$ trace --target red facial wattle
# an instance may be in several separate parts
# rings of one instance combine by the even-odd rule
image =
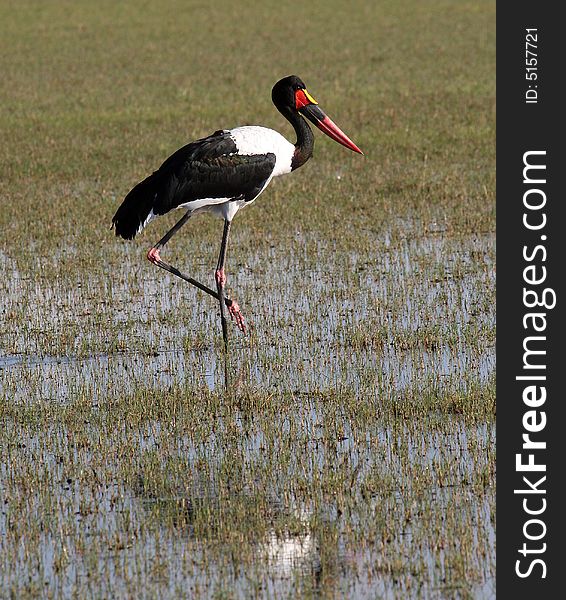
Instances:
[[[318,104],[306,89],[298,89],[295,93],[295,101],[296,109],[300,110],[310,105],[316,105]]]

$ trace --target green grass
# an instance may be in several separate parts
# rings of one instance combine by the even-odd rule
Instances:
[[[494,596],[495,566],[495,293],[494,191],[495,7],[494,2],[271,2],[245,6],[238,3],[27,1],[0,5],[1,248],[0,384],[0,597],[215,597],[487,598]],[[278,77],[299,74],[321,106],[367,154],[356,156],[317,133],[314,159],[293,175],[272,182],[265,194],[235,218],[228,255],[228,284],[253,328],[246,339],[233,327],[229,393],[223,391],[224,370],[220,330],[213,301],[148,264],[144,254],[179,215],[170,215],[151,224],[133,244],[115,239],[110,218],[128,190],[182,144],[223,127],[259,123],[293,137],[289,126],[270,103],[270,89]],[[206,216],[192,219],[167,247],[167,258],[198,279],[211,285],[222,223]]]

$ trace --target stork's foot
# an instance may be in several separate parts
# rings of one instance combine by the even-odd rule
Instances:
[[[238,327],[242,332],[242,333],[246,334],[246,326],[243,315],[237,302],[233,300],[226,299],[226,305],[231,317],[235,322]]]
[[[147,259],[152,263],[158,265],[161,261],[158,247],[153,247],[148,251],[147,255]]]

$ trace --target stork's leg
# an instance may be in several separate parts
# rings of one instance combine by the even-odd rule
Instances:
[[[160,256],[160,251],[173,236],[190,218],[190,212],[187,212],[147,253],[147,257],[150,262],[190,283],[205,292],[218,299],[217,293],[194,279],[183,274],[176,268],[163,261]]]
[[[226,349],[228,348],[228,339],[227,324],[225,312],[225,304],[224,289],[226,281],[226,277],[224,268],[225,264],[227,245],[231,224],[231,221],[226,219],[224,223],[224,228],[220,252],[215,276],[220,306],[220,310],[221,324],[224,342]]]
[[[228,342],[227,325],[225,314],[225,309],[224,305],[226,304],[231,317],[236,323],[240,330],[245,334],[246,328],[243,316],[238,305],[235,301],[226,302],[224,296],[224,291],[226,280],[225,269],[224,271],[226,257],[227,245],[230,229],[231,221],[225,220],[223,235],[218,263],[215,275],[218,293],[218,298],[220,302],[221,321],[223,336],[226,347]]]
[[[190,212],[188,212],[148,251],[147,257],[150,262],[171,273],[184,280],[217,299],[219,299],[219,295],[209,287],[186,275],[178,270],[178,269],[163,261],[160,256],[160,251],[172,237],[190,218]],[[224,298],[224,303],[240,329],[245,333],[245,325],[237,302],[229,298]]]

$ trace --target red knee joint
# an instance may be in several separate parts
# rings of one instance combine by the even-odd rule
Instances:
[[[226,283],[226,276],[224,270],[225,269],[217,269],[215,273],[215,278],[217,283],[220,287],[224,287]]]

